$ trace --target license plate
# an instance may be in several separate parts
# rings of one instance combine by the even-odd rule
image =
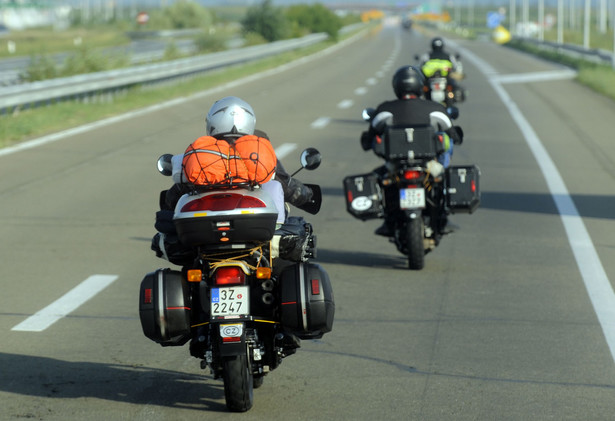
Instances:
[[[249,288],[246,286],[238,286],[236,287],[214,288],[211,289],[211,316],[225,316],[249,314]]]
[[[400,209],[420,209],[425,207],[425,192],[424,188],[408,188],[404,189],[400,189]]]

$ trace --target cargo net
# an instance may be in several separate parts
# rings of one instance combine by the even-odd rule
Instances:
[[[239,138],[232,143],[209,136],[203,136],[189,145],[184,154],[182,164],[184,175],[188,182],[196,186],[213,187],[227,187],[263,184],[271,179],[275,171],[277,160],[273,147],[267,139],[252,135],[248,135]]]
[[[256,270],[259,267],[272,267],[271,248],[271,242],[266,242],[249,249],[238,250],[233,253],[228,251],[208,253],[201,253],[200,257],[204,260],[208,262],[210,269],[215,269],[233,262],[241,262],[252,270]]]

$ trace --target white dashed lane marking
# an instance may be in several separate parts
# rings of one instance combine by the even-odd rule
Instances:
[[[57,321],[71,313],[108,286],[119,277],[116,275],[92,275],[70,291],[46,307],[31,316],[11,329],[14,331],[24,331],[39,332],[46,329]]]
[[[311,128],[318,129],[320,129],[326,127],[329,123],[331,119],[328,117],[320,117],[311,124]]]

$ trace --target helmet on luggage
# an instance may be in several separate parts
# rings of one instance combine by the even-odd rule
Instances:
[[[425,80],[421,70],[413,66],[403,66],[397,70],[393,77],[392,82],[394,92],[398,99],[400,99],[408,95],[412,95],[421,96],[423,92],[423,88]]]
[[[442,51],[444,47],[444,43],[443,39],[439,37],[436,37],[432,39],[431,43],[432,51],[437,52],[438,52]]]
[[[230,134],[245,135],[253,134],[255,127],[255,114],[252,108],[248,103],[237,97],[230,96],[221,99],[215,102],[210,109],[206,118],[206,129],[207,135],[213,136]]]

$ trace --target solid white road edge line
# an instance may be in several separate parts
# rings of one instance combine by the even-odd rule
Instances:
[[[495,70],[484,61],[467,50],[461,48],[464,56],[469,58],[486,76],[520,129],[542,172],[559,213],[580,272],[612,356],[615,362],[615,294],[589,234],[560,174],[550,156],[532,127],[509,95],[499,82]]]
[[[51,304],[28,318],[11,329],[13,331],[26,331],[39,332],[44,330],[60,319],[68,315],[97,294],[117,279],[118,275],[92,275],[63,296]]]

